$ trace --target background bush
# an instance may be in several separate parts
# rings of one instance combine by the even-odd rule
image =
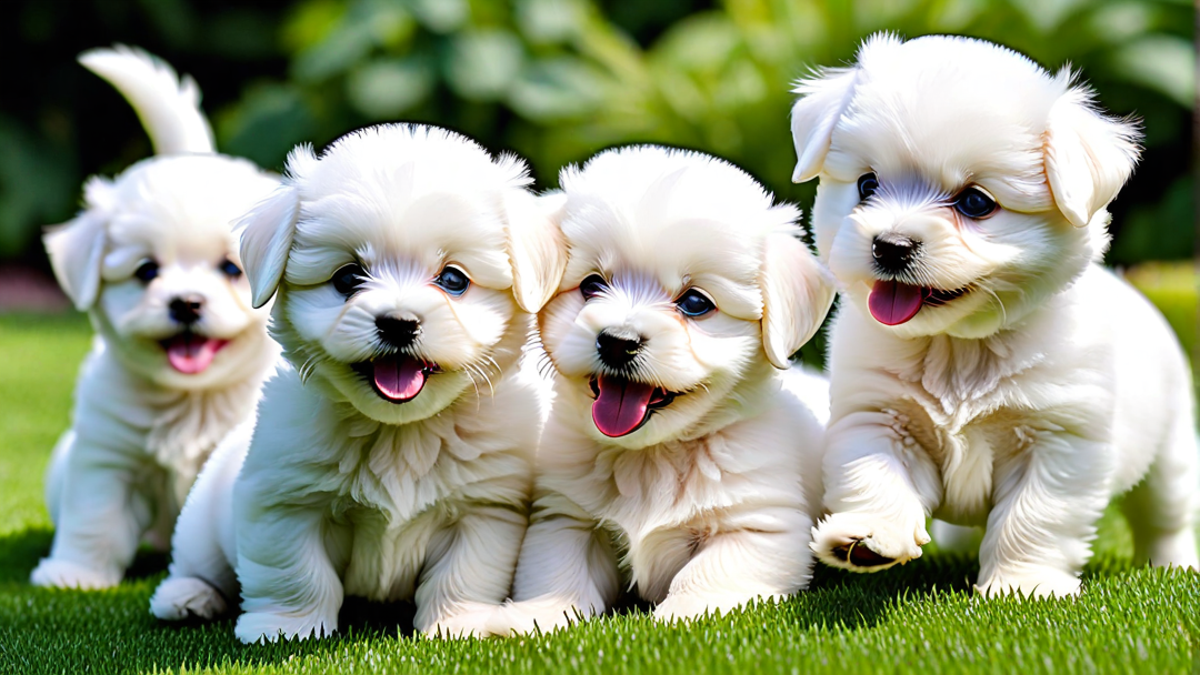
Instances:
[[[660,0],[642,2],[607,0],[303,0],[287,3],[258,0],[77,0],[71,3],[42,0],[7,3],[0,39],[8,66],[0,75],[0,258],[46,265],[36,235],[41,225],[68,219],[78,204],[80,183],[88,173],[116,173],[151,150],[134,116],[111,88],[73,62],[78,51],[119,41],[143,46],[199,80],[221,149],[278,170],[289,147],[301,141],[321,146],[350,129],[379,121],[412,120],[442,124],[475,137],[492,149],[512,149],[531,160],[541,187],[554,186],[559,168],[613,144],[647,141],[690,147],[722,155],[749,170],[784,198],[810,204],[813,186],[789,183],[794,156],[788,131],[789,83],[814,66],[849,61],[862,37],[885,28],[909,37],[930,33],[962,33],[1002,42],[1055,69],[1071,63],[1095,86],[1105,107],[1119,114],[1135,114],[1145,121],[1146,149],[1142,165],[1113,208],[1115,238],[1109,261],[1119,264],[1192,255],[1194,197],[1189,169],[1195,77],[1192,4],[1184,0],[757,0]]]

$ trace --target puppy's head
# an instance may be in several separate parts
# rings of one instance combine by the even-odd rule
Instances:
[[[1022,55],[990,43],[963,38],[935,36],[904,42],[885,34],[868,39],[851,68],[825,71],[799,83],[801,98],[792,110],[792,129],[799,160],[793,180],[821,179],[812,217],[818,248],[851,300],[889,330],[905,336],[945,333],[962,337],[984,337],[1018,321],[1050,295],[1063,289],[1106,250],[1107,207],[1132,171],[1138,154],[1136,126],[1101,115],[1093,106],[1090,90],[1074,84],[1069,70],[1052,75]]]
[[[251,308],[249,285],[243,275],[232,222],[277,187],[278,181],[247,162],[217,155],[155,157],[134,165],[112,181],[93,177],[85,187],[85,208],[76,219],[49,232],[44,241],[60,285],[80,310],[87,311],[108,345],[125,365],[168,388],[191,390],[225,386],[260,371],[270,349],[265,330],[267,312]]]
[[[285,186],[245,218],[242,254],[258,306],[278,292],[271,330],[300,374],[334,400],[347,401],[367,417],[389,424],[409,423],[433,416],[472,388],[486,395],[495,378],[516,359],[532,324],[524,310],[537,311],[552,291],[565,259],[552,224],[539,210],[525,187],[530,181],[524,163],[511,155],[494,158],[471,140],[440,129],[416,125],[381,125],[341,137],[318,158],[307,146],[295,149],[289,157]]]
[[[642,447],[665,440],[692,436],[736,418],[740,406],[754,406],[735,393],[743,381],[761,381],[764,369],[788,367],[788,358],[816,332],[832,301],[832,288],[796,232],[797,209],[772,203],[773,197],[746,173],[716,158],[696,153],[643,146],[603,152],[580,168],[568,167],[561,176],[562,191],[545,197],[569,247],[569,260],[559,291],[539,316],[542,340],[549,356],[579,402],[590,401],[590,436],[627,447]]]

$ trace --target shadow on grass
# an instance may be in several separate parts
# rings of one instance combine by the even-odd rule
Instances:
[[[0,583],[9,582],[26,582],[31,572],[42,558],[49,554],[53,538],[53,530],[45,528],[32,528],[0,536]],[[138,552],[125,577],[128,580],[146,579],[166,571],[169,561],[168,553],[143,549]]]

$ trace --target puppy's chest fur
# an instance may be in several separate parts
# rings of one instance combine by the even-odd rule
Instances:
[[[144,455],[148,470],[165,470],[170,477],[172,488],[180,505],[201,468],[219,441],[252,410],[259,396],[260,377],[250,377],[222,388],[196,391],[169,390],[127,371],[99,341],[85,365],[78,395],[80,406],[77,416],[99,416],[124,429],[106,434],[109,441],[125,439],[133,451]]]
[[[1026,450],[1038,436],[1040,426],[1037,414],[1042,405],[1029,394],[1049,378],[1045,354],[1037,351],[1019,350],[1001,340],[961,340],[945,336],[930,337],[926,350],[888,373],[897,379],[903,394],[881,412],[891,417],[891,429],[903,445],[913,450],[922,449],[940,468],[944,492],[939,515],[961,523],[983,524],[991,505],[994,469],[996,465]]]
[[[397,426],[381,424],[360,416],[345,404],[328,404],[340,421],[322,433],[330,449],[314,467],[303,490],[326,505],[331,542],[347,593],[381,600],[410,599],[429,551],[445,544],[458,517],[479,506],[498,507],[524,514],[532,481],[531,466],[538,425],[538,405],[530,391],[507,382],[497,386],[497,396],[478,399],[473,396],[422,422]]]
[[[788,504],[802,510],[808,508],[801,480],[802,460],[798,445],[816,440],[805,437],[812,432],[788,414],[785,406],[777,405],[757,417],[737,422],[701,438],[684,441],[671,441],[640,449],[599,446],[577,429],[566,430],[557,447],[546,447],[545,452],[554,454],[555,460],[541,479],[545,484],[573,500],[610,532],[642,597],[657,601],[664,597],[671,580],[710,537],[730,527],[731,515],[761,504]],[[819,473],[819,465],[808,468]]]

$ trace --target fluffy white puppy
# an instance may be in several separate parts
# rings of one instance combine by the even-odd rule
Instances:
[[[794,180],[821,179],[812,219],[819,250],[844,289],[845,308],[836,317],[831,340],[832,410],[825,461],[825,506],[832,514],[816,527],[813,548],[827,564],[858,571],[876,571],[920,556],[930,515],[956,524],[985,526],[977,589],[988,595],[1014,591],[1036,596],[1077,594],[1098,517],[1114,495],[1124,494],[1139,561],[1196,568],[1197,453],[1188,365],[1166,322],[1145,299],[1098,265],[1107,245],[1108,204],[1131,173],[1138,154],[1136,126],[1103,115],[1067,69],[1052,75],[1019,53],[985,42],[957,37],[926,37],[906,42],[882,34],[865,41],[853,67],[823,71],[800,83],[791,122],[799,160]]]
[[[170,574],[152,598],[152,613],[165,619],[215,615],[240,592],[243,604],[235,635],[244,642],[328,635],[335,631],[344,593],[379,600],[416,600],[415,627],[426,633],[486,635],[488,615],[508,596],[527,517],[534,451],[544,415],[535,372],[516,367],[537,311],[552,292],[565,262],[553,223],[536,208],[524,162],[510,155],[494,158],[468,138],[427,126],[385,125],[353,133],[335,142],[319,159],[307,146],[292,151],[284,188],[246,217],[242,252],[258,306],[277,293],[271,328],[289,362],[266,384],[252,435],[249,424],[224,443],[190,495],[177,527]]]
[[[698,153],[643,146],[608,151],[561,173],[562,192],[545,196],[569,246],[569,262],[556,296],[539,315],[540,336],[556,372],[554,406],[539,451],[535,502],[514,585],[513,602],[497,615],[498,631],[548,629],[608,609],[624,583],[635,585],[641,598],[657,603],[655,616],[683,618],[739,606],[754,598],[779,598],[806,587],[811,568],[810,527],[820,512],[820,422],[812,410],[827,407],[827,382],[790,367],[789,357],[817,331],[832,302],[833,288],[798,235],[796,208],[773,204],[773,196],[744,172],[718,159]]]
[[[143,537],[152,545],[166,547],[178,510],[199,470],[216,443],[252,410],[260,383],[280,350],[266,335],[267,312],[251,308],[249,285],[243,276],[232,225],[238,216],[271,193],[279,181],[246,161],[214,154],[210,128],[198,106],[199,93],[191,79],[180,81],[169,67],[142,52],[122,48],[86,52],[79,61],[120,89],[142,119],[159,155],[134,165],[113,180],[94,177],[86,185],[85,208],[76,219],[46,234],[45,244],[60,285],[80,310],[87,311],[98,336],[76,386],[72,427],[57,444],[47,477],[46,500],[56,531],[51,554],[31,573],[34,585],[97,588],[117,585]]]

